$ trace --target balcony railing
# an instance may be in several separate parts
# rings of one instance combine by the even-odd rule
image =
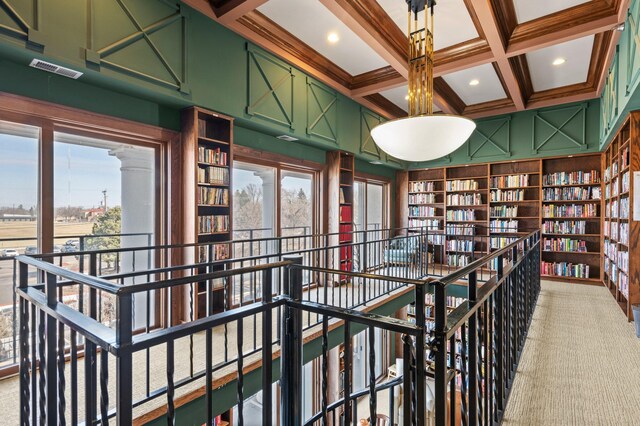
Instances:
[[[372,369],[366,394],[369,399],[368,418],[375,419],[378,412],[377,396],[381,388],[391,388],[391,394],[402,392],[404,424],[427,425],[431,418],[426,406],[426,380],[432,374],[436,382],[436,424],[455,424],[456,416],[476,425],[486,411],[488,419],[500,419],[539,288],[539,233],[533,233],[437,281],[417,276],[424,272],[415,257],[407,268],[418,271],[390,276],[395,266],[366,265],[358,271],[335,270],[327,259],[341,247],[330,246],[299,251],[295,256],[282,253],[164,267],[96,277],[99,252],[87,253],[90,277],[35,258],[20,257],[18,272],[21,424],[77,422],[82,419],[91,424],[113,418],[120,424],[130,424],[133,418],[154,410],[162,410],[170,423],[178,419],[177,400],[202,388],[207,408],[198,422],[212,424],[214,383],[233,376],[242,423],[246,373],[254,367],[270,365],[274,352],[280,349],[280,377],[274,377],[272,368],[263,368],[260,381],[263,394],[263,424],[270,424],[272,405],[271,382],[280,380],[282,424],[301,424],[302,337],[317,334],[321,342],[320,410],[305,424],[325,423],[330,417],[358,420],[357,403],[363,391],[353,392],[350,373],[341,377],[344,396],[336,400],[329,400],[328,352],[335,344],[336,326],[343,326],[340,342],[348,349],[355,329],[364,326],[369,336],[369,368],[375,364],[375,329],[402,336],[404,369],[400,381],[377,383]],[[249,301],[226,305],[224,311],[216,314],[208,302],[205,317],[179,316],[178,293],[191,292],[198,283],[219,280],[246,285],[249,274],[259,276]],[[352,309],[398,291],[412,291],[416,301],[424,301],[426,292],[435,291],[435,329],[430,338],[424,303],[416,303],[416,323],[368,314]],[[446,298],[453,284],[466,279],[469,301],[447,315]],[[158,259],[171,259],[179,253],[188,260],[194,245],[154,247]],[[363,251],[377,247],[389,250],[395,238],[358,243]],[[167,303],[158,322],[152,323],[150,309],[165,298]],[[421,245],[429,239],[429,232],[420,231],[403,236],[404,244],[416,237]],[[74,303],[64,298],[71,287],[79,297]],[[447,398],[461,394],[461,404],[447,404]],[[108,304],[115,313],[106,319],[103,310]],[[314,236],[314,248],[324,241],[325,236]],[[35,282],[29,283],[29,271],[34,271]],[[480,277],[493,269],[484,283]],[[351,351],[345,350],[347,368]]]

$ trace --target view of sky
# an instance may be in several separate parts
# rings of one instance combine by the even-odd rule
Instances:
[[[54,147],[54,207],[71,206],[79,206],[87,208],[99,206],[102,200],[102,191],[106,189],[108,194],[108,205],[119,205],[121,197],[120,162],[116,157],[108,155],[109,150],[64,143],[56,143]],[[27,209],[36,205],[37,200],[38,148],[36,139],[5,134],[0,133],[0,203],[0,207],[16,207],[21,204]]]

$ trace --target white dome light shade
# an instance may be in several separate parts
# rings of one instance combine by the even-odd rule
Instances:
[[[376,144],[386,153],[398,159],[413,162],[426,161],[440,158],[458,149],[469,138],[476,126],[473,121],[463,117],[448,115],[421,115],[390,121],[379,125],[371,130],[371,135]]]

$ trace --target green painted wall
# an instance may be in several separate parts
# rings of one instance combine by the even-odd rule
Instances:
[[[387,156],[371,146],[366,125],[381,120],[379,116],[296,69],[186,6],[162,0],[109,0],[95,1],[59,0],[53,1],[35,0],[17,4],[16,10],[26,28],[0,8],[0,23],[9,29],[0,33],[1,90],[97,112],[177,129],[179,122],[178,110],[187,106],[196,105],[234,116],[238,125],[271,136],[287,134],[297,137],[304,146],[327,150],[342,149],[354,153],[361,159],[387,161]],[[85,72],[78,82],[25,67],[35,57]],[[280,152],[284,150],[275,139],[263,138],[261,148]],[[297,148],[300,158],[317,158],[317,150]],[[132,39],[127,36],[138,33],[137,26],[144,28],[146,36]],[[403,164],[390,160],[388,165],[400,169]]]
[[[599,150],[599,100],[593,100],[588,102],[576,103],[536,110],[525,111],[494,117],[476,120],[477,128],[467,142],[449,156],[429,162],[409,164],[409,168],[418,168],[448,165],[479,163],[571,154],[593,152]]]
[[[600,147],[605,148],[619,129],[622,123],[630,111],[640,109],[640,25],[640,0],[633,0],[630,5],[624,30],[620,38],[607,78],[600,101],[602,110],[600,121]]]

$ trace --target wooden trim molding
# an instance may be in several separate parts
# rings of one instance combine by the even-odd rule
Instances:
[[[391,66],[386,66],[388,67],[381,68],[354,76],[350,85],[352,97],[358,97],[372,94],[404,85],[408,81]]]
[[[370,103],[370,104],[374,105],[382,110],[392,112],[392,118],[398,118],[406,116],[407,112],[383,96],[377,93],[364,96],[364,99]]]
[[[466,106],[464,102],[446,82],[442,77],[436,77],[433,82],[434,88],[434,101],[442,110],[444,112],[448,114],[461,114],[464,110]]]

